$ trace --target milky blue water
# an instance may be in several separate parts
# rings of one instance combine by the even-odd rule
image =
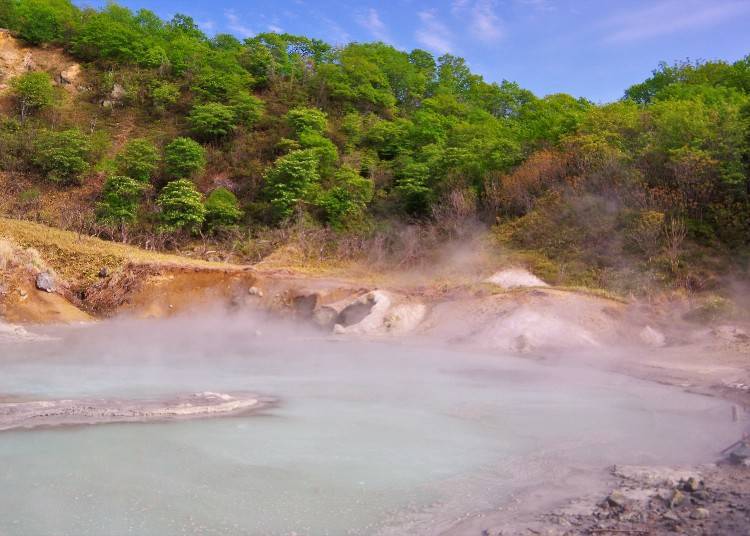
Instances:
[[[574,466],[601,467],[614,463],[693,463],[707,461],[740,434],[725,402],[619,376],[575,367],[441,349],[377,343],[331,341],[294,327],[273,325],[259,319],[219,317],[151,322],[114,322],[93,327],[55,330],[53,340],[0,347],[0,393],[41,398],[93,396],[145,397],[201,391],[254,391],[279,397],[282,404],[259,415],[153,424],[116,424],[0,433],[0,536],[40,535],[317,534],[375,534],[426,512],[439,524],[469,511],[497,505],[533,480],[555,478],[553,468]],[[416,532],[433,533],[431,521],[425,521]]]

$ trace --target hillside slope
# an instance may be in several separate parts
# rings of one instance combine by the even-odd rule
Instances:
[[[160,250],[202,251],[204,256],[250,264],[266,259],[278,267],[279,252],[297,251],[306,263],[357,263],[383,271],[427,266],[448,246],[491,234],[491,247],[501,256],[510,251],[540,278],[558,285],[595,287],[626,294],[659,296],[663,292],[730,298],[733,283],[747,279],[750,223],[750,60],[663,64],[645,81],[625,90],[621,101],[599,105],[564,93],[540,97],[512,82],[491,83],[471,71],[463,59],[449,54],[436,58],[424,50],[403,51],[382,43],[352,43],[339,48],[301,35],[264,33],[242,40],[228,34],[206,36],[188,15],[162,20],[146,9],[135,12],[113,3],[99,10],[78,8],[67,0],[50,3],[22,0],[8,3],[0,22],[10,28],[0,39],[0,214]]]

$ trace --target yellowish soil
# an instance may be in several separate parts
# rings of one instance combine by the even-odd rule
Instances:
[[[194,268],[202,270],[241,271],[246,267],[223,263],[211,262],[175,255],[153,252],[124,244],[107,241],[26,221],[9,219],[0,217],[0,238],[6,238],[22,247],[36,249],[48,265],[65,280],[71,283],[96,281],[98,274],[103,267],[112,272],[130,265],[138,265],[165,268]]]
[[[256,283],[256,277],[252,271],[223,271],[179,268],[164,270],[147,278],[143,284],[136,290],[118,310],[119,313],[132,314],[141,318],[162,317],[190,310],[204,309],[216,304],[225,305],[239,304],[248,294],[248,290]]]
[[[121,311],[141,316],[162,316],[215,301],[228,303],[240,296],[246,296],[257,278],[248,267],[207,261],[148,251],[127,245],[93,238],[31,222],[0,218],[0,240],[9,240],[20,252],[30,248],[35,250],[45,266],[17,266],[0,271],[2,290],[0,294],[0,315],[7,321],[22,323],[72,322],[92,319],[89,313],[99,316],[107,316]],[[36,290],[34,283],[35,274],[44,269],[53,270],[60,282],[55,294]],[[103,267],[107,272],[107,277],[98,277]]]
[[[15,324],[71,323],[92,321],[93,317],[70,302],[60,294],[46,292],[38,290],[27,280],[18,280],[7,290],[4,299],[0,298],[0,317],[9,322]]]

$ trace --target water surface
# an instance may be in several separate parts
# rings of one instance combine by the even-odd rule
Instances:
[[[200,391],[254,391],[280,397],[283,404],[260,415],[155,424],[116,424],[0,433],[0,535],[37,535],[333,534],[399,533],[401,524],[429,535],[464,513],[493,507],[531,482],[543,483],[571,467],[602,467],[614,463],[692,463],[708,461],[740,433],[725,402],[657,385],[577,367],[440,349],[378,343],[332,341],[294,327],[275,325],[260,319],[217,316],[152,322],[120,321],[89,327],[53,331],[55,340],[0,347],[0,393],[44,398],[95,396],[145,397]]]

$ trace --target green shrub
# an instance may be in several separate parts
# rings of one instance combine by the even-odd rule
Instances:
[[[292,151],[288,154],[277,159],[271,168],[265,173],[265,190],[273,208],[275,216],[280,219],[285,219],[292,215],[296,207],[303,202],[309,202],[315,199],[320,179],[318,168],[320,159],[314,149]]]
[[[102,222],[118,226],[124,226],[135,222],[138,214],[138,206],[142,193],[146,187],[142,181],[125,176],[111,176],[106,181],[103,188],[101,199],[97,206],[97,219]]]
[[[263,113],[264,109],[264,104],[262,100],[246,92],[242,92],[234,96],[230,101],[230,106],[234,114],[236,123],[247,127],[251,127],[259,120]]]
[[[230,190],[220,187],[212,191],[207,198],[205,205],[206,209],[206,222],[211,229],[230,226],[236,224],[241,218],[243,214],[236,196]]]
[[[49,131],[42,133],[37,143],[36,151],[33,160],[36,165],[46,176],[48,180],[62,184],[71,184],[79,181],[81,177],[89,168],[90,141],[79,129],[70,129],[65,131],[55,132]]]
[[[177,103],[180,97],[180,90],[175,84],[163,81],[157,81],[151,86],[150,95],[153,110],[159,114],[163,114],[171,107]]]
[[[182,230],[195,231],[199,229],[205,221],[206,209],[202,201],[202,197],[190,180],[184,179],[178,179],[167,184],[163,189],[157,199],[157,204],[161,210],[160,218],[164,228],[171,231]]]
[[[192,131],[197,137],[208,140],[223,138],[235,130],[235,114],[232,108],[226,105],[218,103],[209,103],[194,106],[187,118],[189,124]]]
[[[294,130],[297,135],[300,135],[303,131],[307,130],[315,132],[322,133],[326,130],[327,124],[327,114],[319,109],[303,107],[298,107],[290,110],[285,117],[287,121]]]
[[[142,182],[149,182],[153,172],[157,169],[160,157],[157,149],[151,141],[143,138],[134,138],[128,142],[120,153],[116,157],[116,164],[118,172],[126,176]]]
[[[165,149],[165,159],[167,175],[171,178],[176,179],[189,177],[202,172],[205,165],[205,150],[200,144],[189,138],[180,137],[172,141]]]
[[[299,134],[299,140],[300,146],[304,149],[313,149],[318,155],[320,166],[321,174],[327,175],[337,163],[339,158],[338,150],[335,144],[329,139],[318,132],[310,130],[305,130]]]
[[[52,80],[48,73],[40,71],[34,72],[27,72],[11,80],[10,84],[12,94],[17,102],[22,122],[30,114],[53,105],[55,100],[55,90],[52,83]]]
[[[41,189],[34,187],[22,191],[19,195],[19,199],[21,203],[25,205],[29,205],[35,203],[41,198],[42,194]]]

